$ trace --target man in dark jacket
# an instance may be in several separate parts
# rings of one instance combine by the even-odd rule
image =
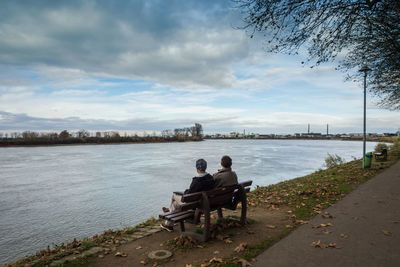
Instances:
[[[203,159],[198,159],[196,163],[197,176],[193,177],[189,189],[184,190],[184,194],[188,194],[193,193],[212,190],[214,187],[214,179],[211,175],[206,172],[207,162]],[[163,207],[163,212],[170,212],[179,211],[182,203],[181,200],[182,196],[182,192],[174,192],[171,200],[170,209]],[[173,223],[167,220],[159,226],[164,229],[168,231],[173,231]]]

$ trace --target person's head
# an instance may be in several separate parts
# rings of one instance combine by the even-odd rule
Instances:
[[[221,166],[224,168],[230,168],[232,165],[232,160],[229,156],[225,155],[221,158]]]
[[[207,167],[207,162],[203,159],[198,159],[196,162],[196,168],[199,173],[204,173],[206,171]]]

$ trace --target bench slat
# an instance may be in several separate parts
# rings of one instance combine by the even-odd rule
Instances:
[[[183,203],[181,206],[181,211],[185,211],[198,208],[201,206],[201,202],[199,199],[198,201],[187,203]]]
[[[162,214],[159,215],[160,218],[164,219],[168,219],[178,216],[188,213],[190,213],[193,211],[180,211],[178,212],[170,212]]]
[[[251,186],[252,184],[252,180],[247,180],[249,181],[246,181],[238,184],[243,185],[243,187]]]
[[[171,218],[170,220],[174,222],[178,222],[191,218],[193,218],[194,214],[194,211],[191,212],[186,214],[183,214],[183,215]]]

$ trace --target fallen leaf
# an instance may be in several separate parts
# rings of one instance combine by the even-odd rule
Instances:
[[[268,224],[267,226],[266,224],[266,227],[271,229],[275,229],[276,227],[277,226],[273,225]]]
[[[326,219],[330,219],[335,218],[327,212],[326,212],[320,216],[322,216],[322,217]]]
[[[222,258],[218,258],[214,257],[208,262],[211,263],[215,263],[213,262],[222,263],[223,262]]]
[[[217,250],[212,253],[217,254],[221,253]]]
[[[322,248],[326,248],[327,246],[319,240],[317,241],[312,242],[311,246],[315,247],[318,248],[316,247]]]
[[[243,242],[238,245],[240,246],[238,246],[233,250],[238,253],[244,250],[245,250],[246,246],[247,248],[247,243]]]
[[[321,231],[321,233],[326,235],[331,233],[331,231],[324,229],[325,230]]]
[[[186,267],[193,267],[192,264],[186,264]]]
[[[342,234],[344,233],[340,234],[340,237],[343,238],[348,238],[348,235],[346,234]]]
[[[158,265],[158,263],[156,261],[153,265],[153,267],[157,267]]]
[[[388,231],[384,230],[381,231],[387,236],[392,236],[392,233]]]
[[[140,263],[144,265],[148,264],[147,263],[145,260],[141,260]]]
[[[286,229],[287,227],[289,229],[294,227],[291,225],[285,225]]]
[[[339,246],[335,243],[330,243],[329,242],[328,247],[339,249],[343,248]]]
[[[99,253],[98,258],[104,258],[104,255],[100,254]]]
[[[197,247],[202,249],[203,247],[204,249],[204,246],[198,245],[197,246]]]
[[[358,217],[356,216],[352,217],[353,219],[353,220],[357,221],[355,220],[358,220]]]
[[[142,247],[140,246],[138,246],[137,245],[136,250],[142,249]]]
[[[244,259],[239,259],[238,262],[240,262],[242,265],[242,267],[251,266],[252,266],[249,262]]]
[[[234,242],[230,239],[228,238],[223,241],[227,244],[229,244]]]
[[[127,257],[127,254],[122,252],[116,252],[114,256],[121,257]]]

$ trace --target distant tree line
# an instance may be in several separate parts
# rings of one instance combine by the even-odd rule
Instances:
[[[202,126],[196,123],[193,127],[178,129],[173,130],[175,131],[163,130],[161,136],[154,132],[151,134],[144,132],[142,136],[136,135],[123,135],[122,137],[118,131],[90,132],[84,129],[74,132],[69,132],[66,130],[59,132],[38,132],[30,131],[6,133],[0,132],[0,146],[29,145],[46,145],[69,144],[97,144],[120,143],[140,143],[163,142],[168,142],[199,141],[203,140]]]

